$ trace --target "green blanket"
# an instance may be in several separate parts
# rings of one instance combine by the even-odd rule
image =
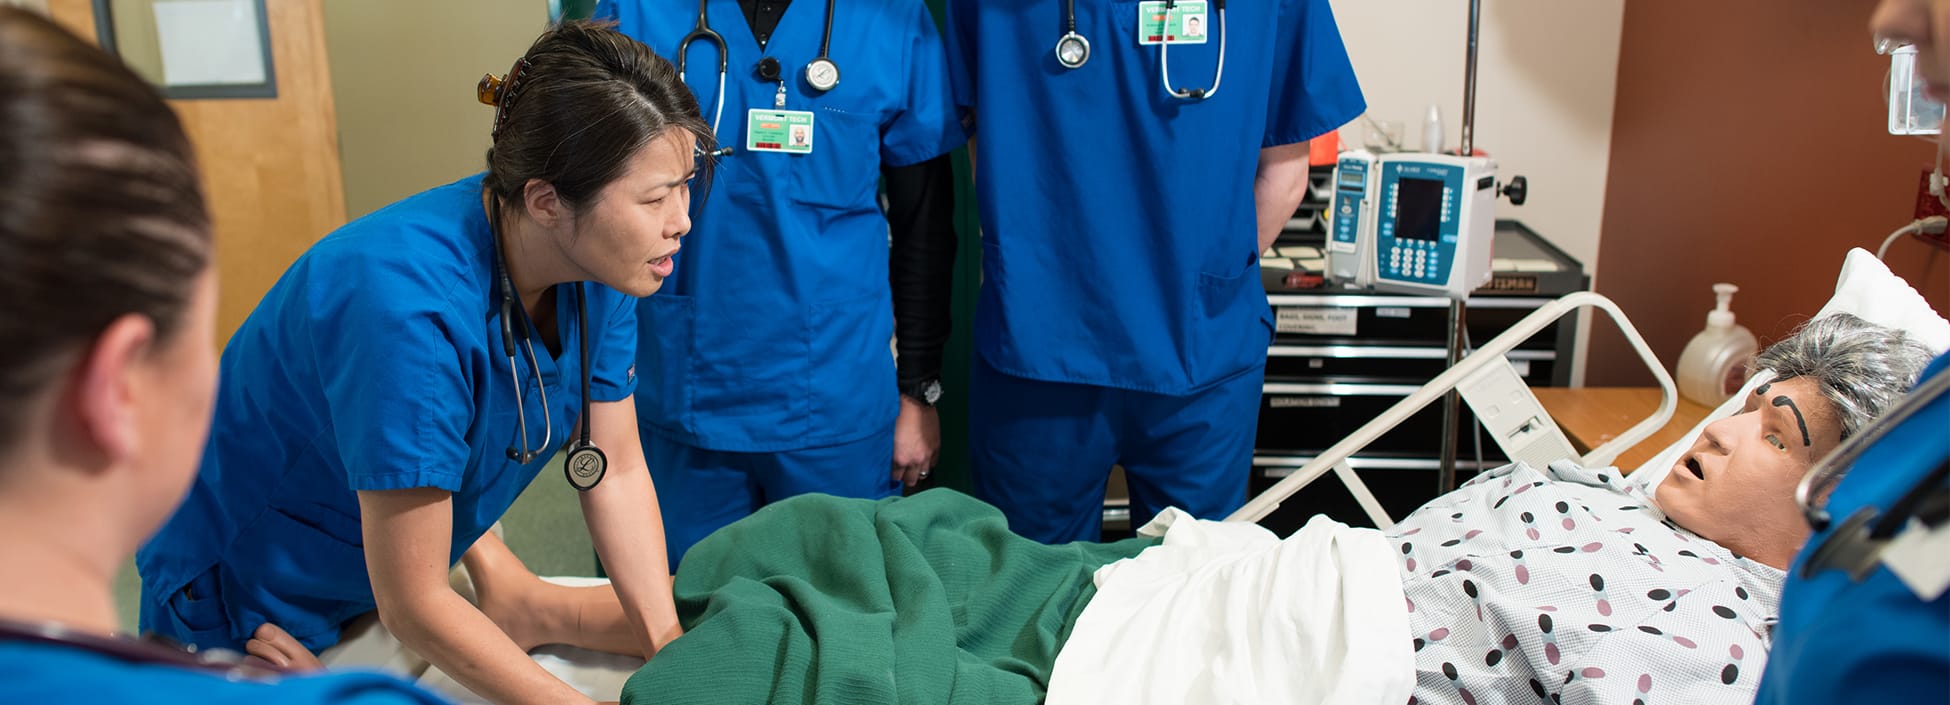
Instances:
[[[678,608],[687,632],[628,680],[622,703],[824,703],[854,705],[882,703],[1033,703],[1042,701],[1057,652],[1095,589],[1090,576],[1100,566],[1134,555],[1155,541],[1140,538],[1109,544],[1042,545],[1010,533],[999,510],[951,490],[932,490],[908,498],[873,501],[808,496],[777,503],[708,537],[689,551],[674,582]]]

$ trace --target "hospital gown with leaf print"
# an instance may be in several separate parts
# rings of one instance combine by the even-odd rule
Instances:
[[[1490,471],[1424,506],[1388,533],[1399,555],[1417,663],[1414,704],[1563,703],[1659,704],[1750,703],[1763,667],[1784,573],[1744,558],[1668,522],[1642,490],[1609,468],[1593,470],[1560,461],[1544,472],[1519,463]]]

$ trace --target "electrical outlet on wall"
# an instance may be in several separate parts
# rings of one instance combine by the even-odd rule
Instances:
[[[1919,219],[1940,215],[1950,217],[1950,207],[1945,206],[1943,200],[1930,193],[1930,178],[1933,170],[1924,169],[1921,173],[1915,206],[1914,218]],[[1950,249],[1950,232],[1934,234],[1915,234],[1911,236],[1944,249]]]

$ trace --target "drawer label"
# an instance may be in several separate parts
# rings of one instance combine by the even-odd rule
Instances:
[[[1356,335],[1356,310],[1349,308],[1327,307],[1295,307],[1288,306],[1276,308],[1276,332],[1281,333],[1326,335]]]
[[[1411,317],[1411,309],[1403,307],[1381,307],[1376,309],[1376,316],[1382,318],[1406,319]]]
[[[1284,408],[1337,408],[1341,406],[1342,399],[1337,396],[1273,396],[1268,399],[1271,408],[1279,409]]]

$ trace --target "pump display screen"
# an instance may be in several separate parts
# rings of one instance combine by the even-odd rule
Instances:
[[[1439,238],[1441,222],[1440,217],[1443,208],[1444,182],[1440,180],[1404,177],[1397,183],[1397,217],[1393,235],[1399,239],[1434,241]]]

